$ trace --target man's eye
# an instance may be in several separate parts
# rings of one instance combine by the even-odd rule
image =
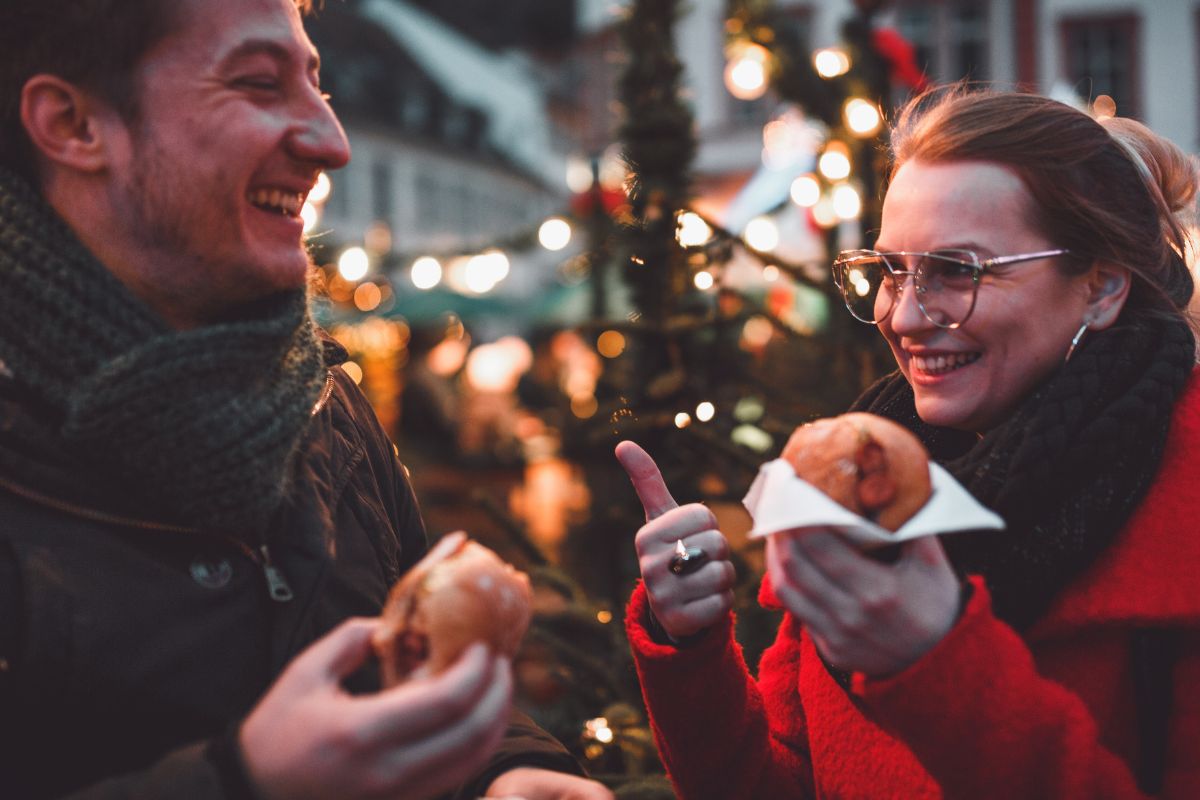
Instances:
[[[264,75],[255,75],[237,79],[235,82],[238,86],[254,90],[267,91],[274,91],[278,89],[280,84],[278,80],[272,76]]]

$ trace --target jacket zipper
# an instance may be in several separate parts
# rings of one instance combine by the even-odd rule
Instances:
[[[311,411],[310,416],[316,416],[324,407],[327,403],[333,391],[335,381],[332,368],[327,373],[324,387],[320,396]]]
[[[144,530],[175,533],[197,536],[210,536],[192,528],[123,517],[71,504],[26,488],[0,477],[0,487],[30,502],[64,513],[92,521]],[[294,593],[284,574],[272,561],[268,546],[265,542],[255,550],[240,540],[226,535],[214,534],[219,538],[234,546],[262,569],[270,598],[277,602],[288,602],[294,598]]]

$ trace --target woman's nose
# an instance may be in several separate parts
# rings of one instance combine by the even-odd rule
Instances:
[[[932,324],[920,307],[918,300],[918,291],[914,276],[910,274],[897,276],[896,294],[890,316],[890,323],[893,330],[903,335],[908,332],[919,330]]]

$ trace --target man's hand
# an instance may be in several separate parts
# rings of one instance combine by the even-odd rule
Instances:
[[[960,585],[936,537],[922,537],[902,544],[900,560],[888,565],[870,559],[833,530],[807,529],[798,532],[773,534],[767,541],[767,569],[777,598],[806,628],[826,660],[835,668],[862,672],[871,677],[883,677],[903,671],[936,645],[953,626],[959,611]]]
[[[350,619],[300,654],[285,670],[243,724],[239,737],[247,770],[261,795],[269,800],[389,798],[424,800],[455,788],[484,766],[506,729],[512,686],[509,661],[492,657],[483,645],[472,645],[454,665],[436,677],[415,680],[369,696],[351,696],[341,688],[341,681],[366,661],[370,651],[370,636],[379,624],[377,620]]]
[[[725,617],[732,605],[736,572],[729,558],[729,546],[724,536],[716,527],[716,519],[711,510],[699,503],[679,507],[672,497],[654,460],[640,447],[628,440],[617,444],[616,456],[629,476],[644,508],[647,522],[637,533],[635,540],[641,574],[647,591],[651,610],[668,635],[677,640],[707,629]],[[670,572],[670,563],[679,539],[688,547],[699,547],[708,555],[708,562],[692,574],[678,575]]]
[[[524,800],[614,800],[614,794],[600,783],[573,775],[543,769],[522,767],[510,770],[498,776],[488,788],[486,796],[496,798],[520,798]]]

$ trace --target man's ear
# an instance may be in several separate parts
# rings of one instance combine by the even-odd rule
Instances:
[[[1097,261],[1088,275],[1089,302],[1085,317],[1092,330],[1102,330],[1115,323],[1127,299],[1132,284],[1132,275],[1129,268],[1102,261]]]
[[[72,83],[50,74],[38,74],[28,79],[22,90],[20,104],[20,118],[38,156],[65,167],[85,172],[96,172],[106,167],[108,155],[100,116],[111,116],[114,112],[92,94]]]

